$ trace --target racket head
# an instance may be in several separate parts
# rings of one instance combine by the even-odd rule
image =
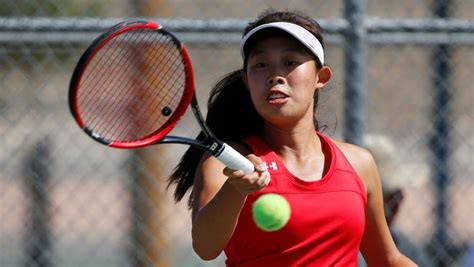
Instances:
[[[194,77],[191,59],[186,47],[172,34],[164,29],[160,24],[147,20],[130,20],[118,24],[95,39],[82,55],[73,73],[69,88],[69,104],[70,110],[79,127],[96,141],[112,147],[123,148],[137,148],[157,143],[165,137],[175,126],[186,111],[193,98],[194,92]]]

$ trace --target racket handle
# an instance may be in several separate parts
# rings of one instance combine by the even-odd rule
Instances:
[[[245,174],[248,174],[254,172],[254,166],[252,162],[251,162],[241,154],[234,149],[230,146],[224,143],[223,146],[224,146],[221,153],[217,156],[216,157],[229,168],[235,170],[240,170],[244,171]]]

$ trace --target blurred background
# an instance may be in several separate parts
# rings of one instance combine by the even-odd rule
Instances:
[[[70,115],[67,105],[67,92],[73,68],[87,45],[104,30],[121,20],[134,17],[146,17],[160,22],[187,43],[195,66],[198,97],[204,113],[209,90],[221,76],[241,66],[238,44],[243,26],[266,8],[301,10],[317,19],[326,30],[327,64],[334,70],[334,80],[323,92],[318,111],[319,119],[327,126],[324,133],[332,137],[362,145],[369,135],[382,136],[391,143],[391,171],[381,170],[382,177],[399,195],[392,227],[411,243],[403,253],[422,253],[428,260],[425,266],[474,266],[469,259],[469,246],[474,240],[474,0],[405,0],[261,1],[199,0],[194,1],[174,0],[0,0],[0,209],[0,266],[224,266],[224,255],[212,262],[203,262],[192,251],[190,236],[190,214],[185,201],[175,204],[172,195],[173,188],[166,190],[166,179],[186,147],[178,145],[164,145],[134,150],[110,149],[95,142],[81,132]],[[196,136],[198,129],[189,111],[174,134]]]

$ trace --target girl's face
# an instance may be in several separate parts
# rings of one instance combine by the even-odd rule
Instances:
[[[247,70],[243,77],[244,82],[249,90],[254,106],[263,119],[271,124],[278,126],[293,125],[303,119],[313,124],[313,97],[316,90],[324,85],[330,78],[330,71],[328,67],[323,67],[325,73],[329,73],[329,77],[320,78],[320,74],[316,66],[315,58],[312,53],[299,42],[289,37],[282,36],[280,37],[271,37],[256,43],[249,54],[247,62]]]

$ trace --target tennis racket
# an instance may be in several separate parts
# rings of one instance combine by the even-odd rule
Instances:
[[[247,174],[254,171],[253,164],[230,146],[216,138],[206,124],[201,114],[195,93],[192,63],[187,49],[178,39],[159,24],[148,20],[129,20],[114,26],[94,40],[81,57],[72,75],[69,90],[69,107],[76,122],[85,133],[100,143],[110,147],[132,149],[156,144],[175,143],[194,146],[209,152],[229,168],[235,170],[242,170]],[[168,135],[186,111],[189,104],[196,119],[206,136],[203,140]]]

